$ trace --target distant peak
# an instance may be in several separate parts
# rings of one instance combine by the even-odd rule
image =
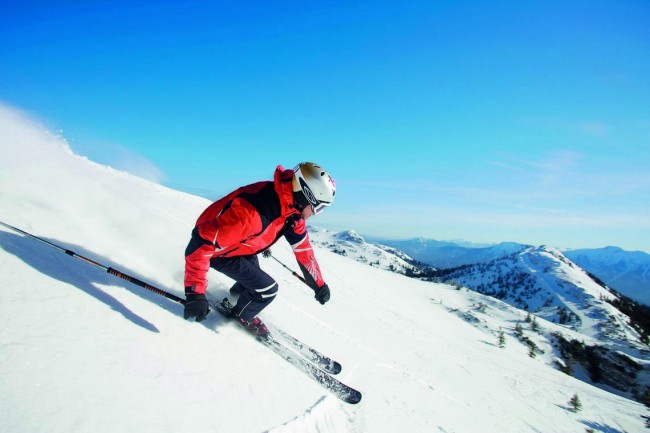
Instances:
[[[556,256],[563,256],[563,253],[558,249],[554,247],[546,245],[541,245],[537,247],[532,247],[527,250],[531,251],[540,252],[544,252],[549,253]]]
[[[365,241],[363,237],[359,235],[356,231],[352,230],[348,230],[346,231],[340,232],[335,235],[336,238],[342,240],[362,244],[360,243],[365,243]]]

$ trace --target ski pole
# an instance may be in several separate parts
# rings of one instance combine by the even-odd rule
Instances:
[[[294,276],[311,288],[305,279],[290,268],[281,261],[274,256],[269,252],[268,256],[272,258],[286,269],[290,271],[292,274]]]
[[[149,284],[127,274],[121,272],[111,267],[108,267],[79,254],[36,236],[10,225],[0,221],[0,224],[14,231],[41,242],[60,251],[61,251],[70,256],[81,260],[92,265],[103,269],[110,274],[125,280],[152,292],[179,303],[185,305],[186,301],[179,297]]]

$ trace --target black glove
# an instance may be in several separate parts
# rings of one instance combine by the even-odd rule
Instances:
[[[330,299],[330,290],[327,284],[325,284],[321,287],[316,289],[315,292],[315,299],[323,305]]]
[[[192,317],[195,317],[196,322],[200,322],[205,319],[210,310],[209,309],[209,305],[206,296],[203,294],[186,294],[186,300],[184,312],[184,319],[188,319]]]

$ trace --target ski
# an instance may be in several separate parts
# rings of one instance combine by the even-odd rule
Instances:
[[[272,337],[266,339],[258,338],[259,341],[316,381],[343,401],[352,404],[358,404],[362,396],[359,391],[343,383],[328,373],[320,369],[304,358],[297,354],[274,338]]]
[[[345,402],[351,404],[358,404],[363,395],[357,390],[341,382],[330,374],[313,364],[310,360],[295,352],[270,335],[266,338],[262,337],[257,337],[258,341],[286,360],[340,399]],[[232,306],[226,297],[221,303],[211,302],[211,305],[226,318],[233,319],[230,311]],[[274,331],[278,329],[273,327]]]
[[[326,372],[335,375],[341,372],[342,368],[341,364],[339,362],[335,361],[282,330],[266,323],[267,327],[271,330],[274,335],[279,336],[282,340],[286,342],[299,353],[311,362]]]

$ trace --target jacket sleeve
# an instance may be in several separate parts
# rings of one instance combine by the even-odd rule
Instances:
[[[296,222],[294,227],[285,233],[285,237],[290,244],[305,279],[312,289],[316,290],[325,284],[319,265],[315,257],[311,243],[310,243],[304,219],[301,219]]]
[[[184,286],[187,293],[195,292],[193,293],[205,294],[207,289],[207,273],[210,267],[210,261],[215,251],[215,245],[211,242],[201,237],[198,225],[192,232],[191,238],[185,251],[185,267]]]
[[[197,225],[192,233],[192,237],[185,252],[185,272],[184,285],[187,291],[205,294],[207,289],[207,274],[210,268],[210,259],[218,252],[230,248],[243,242],[261,229],[261,220],[252,206],[244,200],[236,199],[227,205],[224,209],[216,218]]]

